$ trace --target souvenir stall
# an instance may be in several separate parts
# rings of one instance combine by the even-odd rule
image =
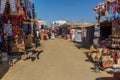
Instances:
[[[57,31],[58,35],[59,36],[65,39],[69,40],[70,38],[70,25],[66,23],[66,24],[61,25],[57,27]]]
[[[86,24],[85,26],[85,24],[81,27],[82,29],[82,46],[81,47],[89,49],[92,44],[93,44],[94,32],[94,28],[95,24],[91,23],[92,24]]]
[[[120,51],[119,46],[120,48],[120,42],[119,44],[120,40],[120,35],[119,37],[120,31],[119,32],[120,28],[119,30],[120,26],[119,28],[120,20],[120,16],[119,18],[120,14],[119,16],[120,10],[120,0],[106,0],[105,4],[101,7],[101,10],[99,10],[100,15],[101,14],[103,14],[99,16],[104,16],[107,20],[108,22],[112,22],[112,27],[111,29],[112,33],[113,34],[109,35],[109,37],[102,41],[101,42],[102,53],[101,58],[102,56],[101,60],[102,58],[102,64],[103,68],[107,71],[110,71],[114,73],[115,74],[119,74],[120,76]],[[93,9],[95,10],[95,11],[99,9],[97,8],[100,8],[99,6]],[[120,77],[117,76],[118,80]],[[99,51],[99,48],[98,49]]]
[[[120,21],[118,18],[117,20],[113,20],[112,23],[112,34],[108,36],[110,37],[106,39],[107,40],[102,41],[102,47],[106,48],[105,49],[104,52],[105,50],[104,54],[106,54],[102,56],[105,57],[106,57],[105,55],[109,56],[109,59],[108,57],[106,58],[104,58],[108,60],[104,61],[103,67],[106,67],[106,64],[108,68],[109,66],[109,68],[114,66],[112,65],[117,65],[120,69],[120,61],[119,63],[120,59],[120,35],[119,37],[120,33],[120,28],[119,23],[120,25]],[[108,64],[106,63],[110,61],[110,60],[112,60],[111,63],[110,65],[110,63]]]
[[[96,24],[92,23],[89,23],[91,24],[83,24],[80,26],[71,28],[75,31],[73,32],[77,33],[77,31],[81,30],[80,34],[78,35],[81,39],[81,47],[83,48],[87,48],[88,50],[93,43],[94,33],[94,25]],[[73,38],[75,42],[76,40],[74,38],[76,38],[77,38],[77,37],[75,33],[75,37],[73,35]],[[74,35],[73,33],[71,34]],[[71,37],[71,39],[72,39],[72,38]]]
[[[8,51],[8,55],[10,52],[25,52],[24,36],[24,32],[21,26],[22,26],[22,21],[25,20],[26,17],[25,16],[23,9],[20,4],[20,1],[16,0],[17,1],[13,0],[1,0],[1,6],[2,10],[1,8],[2,25],[3,38],[4,42],[3,40],[3,44],[2,48],[5,48],[4,51]]]
[[[110,37],[108,38],[104,41],[103,42],[102,46],[103,46],[107,49],[104,49],[108,51],[104,52],[105,53],[110,57],[105,59],[109,59],[107,61],[103,61],[106,62],[105,64],[102,65],[105,66],[107,65],[107,67],[113,67],[113,65],[117,65],[120,69],[119,58],[120,60],[120,54],[119,47],[120,47],[119,43],[120,45],[119,40],[120,39],[119,36],[120,32],[119,29],[120,31],[119,26],[120,22],[119,17],[120,0],[110,0],[106,2],[106,10],[105,14],[107,14],[105,16],[109,22],[112,22],[112,34],[108,36]],[[110,60],[112,62],[110,63]],[[109,62],[109,63],[107,63],[107,62]]]
[[[30,35],[29,41],[30,39],[32,43],[32,39],[30,34],[32,34],[32,25],[30,24],[24,24],[24,21],[28,21],[30,19],[35,17],[33,13],[34,13],[34,6],[30,0],[0,0],[0,9],[1,7],[0,12],[0,51],[4,52],[4,53],[11,54],[16,53],[14,54],[21,53],[25,53],[26,50],[25,49],[27,45],[25,45],[27,38],[26,40],[26,36],[29,37]],[[4,57],[3,62],[7,60],[7,56],[5,57]],[[6,54],[2,55],[4,56]]]

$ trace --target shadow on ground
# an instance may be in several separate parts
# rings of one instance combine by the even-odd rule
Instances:
[[[95,80],[119,80],[113,77],[101,77],[103,78],[98,78]]]
[[[40,50],[32,50],[31,53],[32,51],[32,55],[26,58],[25,60],[27,60],[31,59],[31,61],[35,61],[36,59],[39,60],[40,58],[40,54],[44,51],[42,50],[38,51]],[[27,56],[29,54],[28,52]]]
[[[4,75],[8,72],[9,68],[9,66],[0,65],[0,80],[2,79]]]

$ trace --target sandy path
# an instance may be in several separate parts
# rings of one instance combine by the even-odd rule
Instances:
[[[7,74],[6,74],[2,80],[96,80],[96,78],[101,77],[105,77],[112,76],[104,72],[99,73],[95,73],[90,69],[93,65],[92,63],[88,62],[85,61],[86,57],[84,53],[87,50],[83,49],[77,49],[72,42],[67,41],[62,39],[54,39],[56,40],[51,40],[42,42],[43,44],[41,50],[45,50],[40,54],[40,58],[39,60],[31,61],[32,60],[24,61],[20,61],[12,67],[10,69]]]

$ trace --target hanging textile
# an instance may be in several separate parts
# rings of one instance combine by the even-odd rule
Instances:
[[[6,4],[7,0],[1,0],[0,7],[0,14],[3,14]]]
[[[111,4],[112,8],[112,19],[114,19],[114,17],[116,10],[116,2],[114,2]]]
[[[117,19],[119,18],[118,7],[118,0],[116,0],[116,9],[115,13],[114,18]]]
[[[11,9],[13,12],[17,11],[16,4],[16,0],[9,0]]]
[[[32,4],[29,0],[25,0],[25,4],[26,12],[29,18],[30,18],[34,17],[32,15]]]
[[[108,22],[112,21],[111,20],[112,15],[112,11],[110,10],[112,10],[112,6],[110,4],[108,12]]]
[[[27,26],[25,24],[23,27],[23,30],[26,34],[27,32]]]

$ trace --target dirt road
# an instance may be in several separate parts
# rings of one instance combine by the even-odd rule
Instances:
[[[25,61],[20,61],[12,67],[10,69],[6,75],[4,76],[2,80],[95,80],[100,77],[107,77],[112,76],[104,72],[97,73],[93,72],[90,68],[94,65],[92,63],[88,62],[85,61],[86,57],[84,53],[87,50],[83,49],[77,49],[72,42],[67,41],[62,39],[56,39],[54,40],[44,41],[42,47],[40,49],[44,51],[40,54],[40,58],[38,61],[37,59],[34,61],[29,60]]]

